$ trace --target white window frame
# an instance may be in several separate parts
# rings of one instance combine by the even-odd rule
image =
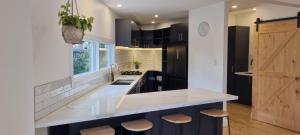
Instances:
[[[74,75],[73,54],[73,49],[72,52],[72,69],[73,81],[72,85],[75,86],[80,85],[97,78],[105,73],[108,73],[110,70],[110,65],[115,63],[115,45],[111,43],[106,43],[98,40],[88,39],[86,39],[82,40],[88,42],[92,42],[94,43],[90,49],[91,56],[90,58],[91,64],[91,68],[89,72],[83,73],[76,75]],[[100,68],[99,65],[99,52],[98,54],[100,48],[100,44],[105,44],[108,50],[107,66],[104,68]],[[98,45],[95,45],[96,44]]]

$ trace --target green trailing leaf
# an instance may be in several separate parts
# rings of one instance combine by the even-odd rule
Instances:
[[[61,11],[58,12],[59,21],[59,25],[69,25],[74,26],[79,29],[81,29],[85,31],[87,30],[92,31],[92,25],[94,21],[94,17],[89,17],[76,15],[72,15],[71,10],[71,5],[68,1],[66,4],[62,5],[61,6]]]

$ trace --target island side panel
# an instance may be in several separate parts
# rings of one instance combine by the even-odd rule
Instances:
[[[141,119],[145,118],[153,122],[154,126],[152,130],[145,133],[141,133],[141,135],[167,135],[175,134],[175,125],[162,121],[161,117],[165,115],[174,114],[180,113],[192,116],[193,120],[192,123],[183,126],[183,131],[184,135],[222,135],[222,119],[217,120],[200,114],[200,111],[213,108],[223,109],[223,102],[217,103],[208,104],[193,106],[179,108],[166,110],[156,111],[139,114],[110,118],[91,121],[77,123],[65,125],[58,126],[54,126],[49,128],[49,135],[80,135],[80,130],[85,129],[106,125],[112,126],[116,131],[116,135],[121,135],[120,130],[121,132],[121,126],[120,126],[122,122],[127,121]],[[130,133],[125,131],[123,128],[123,135],[129,135]],[[163,126],[164,128],[162,134],[159,134]],[[177,126],[177,130],[179,129]],[[140,134],[135,134],[138,135]]]
[[[222,135],[223,127],[222,123],[223,123],[222,119],[217,119],[205,116],[200,114],[200,110],[213,109],[211,108],[222,109],[223,107],[223,103],[214,103],[212,104],[200,105],[173,109],[161,111],[146,113],[146,118],[154,123],[154,127],[152,131],[152,132],[148,132],[147,131],[147,135],[152,135],[152,133],[153,132],[154,135],[169,135],[178,134],[179,126],[166,122],[162,120],[161,119],[162,116],[173,114],[177,114],[179,113],[188,115],[192,117],[192,122],[188,124],[184,124],[183,127],[183,131],[184,135]]]

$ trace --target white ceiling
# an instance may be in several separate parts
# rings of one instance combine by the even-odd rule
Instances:
[[[130,18],[137,22],[141,24],[151,24],[151,21],[156,21],[156,23],[161,23],[169,21],[175,19],[183,18],[187,18],[189,9],[197,8],[203,6],[225,0],[99,0],[101,1],[111,8],[111,9],[122,17]],[[230,0],[230,7],[233,5],[238,5],[238,9],[232,9],[229,11],[233,11],[253,8],[259,4],[268,3],[278,4],[292,6],[300,7],[300,0]],[[159,15],[159,18],[154,18],[155,13]],[[117,4],[122,4],[121,8],[117,7]]]
[[[127,17],[131,18],[139,23],[144,24],[150,24],[152,20],[154,20],[158,23],[164,22],[173,19],[183,18],[188,16],[188,10],[191,9],[211,4],[217,2],[222,1],[224,0],[100,0],[103,2],[107,5],[115,12],[121,16],[123,17]],[[119,8],[116,5],[119,3],[123,5],[123,7]],[[155,13],[159,15],[159,18],[155,19],[154,17]]]

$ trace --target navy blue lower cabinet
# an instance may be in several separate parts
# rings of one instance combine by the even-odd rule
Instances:
[[[154,125],[153,129],[144,133],[138,133],[134,135],[179,135],[179,126],[175,128],[176,125],[166,122],[160,118],[165,115],[176,114],[180,113],[188,115],[192,117],[192,122],[188,124],[183,124],[183,135],[222,135],[222,119],[217,119],[205,116],[200,114],[201,110],[211,109],[213,108],[222,109],[224,103],[213,103],[211,104],[199,105],[195,106],[185,107],[173,109],[158,111],[150,112],[119,117],[90,121],[58,126],[52,127],[49,128],[49,135],[80,135],[80,130],[85,129],[106,125],[112,126],[116,131],[116,135],[121,135],[121,128],[120,124],[125,121],[135,120],[145,118],[152,122]],[[124,129],[122,129],[123,133],[122,135],[132,135]],[[163,132],[160,131],[163,130]]]

